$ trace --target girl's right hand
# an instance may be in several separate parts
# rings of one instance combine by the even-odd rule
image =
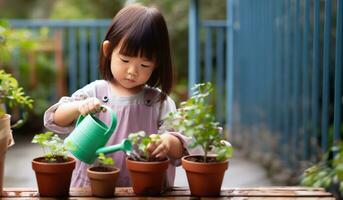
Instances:
[[[82,115],[86,115],[88,114],[100,112],[101,108],[101,104],[100,100],[94,97],[89,97],[91,98],[88,98],[79,102],[78,109],[79,113]]]

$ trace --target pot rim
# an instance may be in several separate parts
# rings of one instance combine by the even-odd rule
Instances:
[[[1,118],[0,116],[0,121],[4,121],[9,119],[10,117],[11,119],[11,115],[7,113],[5,113]]]
[[[99,171],[97,171],[91,169],[98,166],[92,166],[87,168],[87,172],[95,174],[106,174],[111,173],[109,174],[115,173],[119,173],[120,171],[120,169],[116,167],[105,167],[112,170],[112,171],[103,172]]]
[[[170,160],[167,156],[166,159],[167,160],[159,161],[148,162],[146,161],[137,161],[129,159],[129,157],[126,157],[126,160],[133,163],[145,164],[149,165],[147,164],[157,164],[169,162],[168,163],[170,162]]]
[[[207,165],[224,163],[229,162],[229,159],[223,160],[225,161],[213,162],[208,163],[206,162],[207,163],[201,162],[196,162],[187,160],[186,158],[199,156],[203,157],[205,155],[201,154],[195,154],[191,155],[183,156],[181,159],[183,162],[194,163]],[[216,157],[216,155],[212,154],[208,156],[206,157]]]
[[[52,162],[51,163],[43,162],[38,161],[38,159],[41,159],[45,157],[43,156],[39,156],[41,157],[37,157],[32,160],[32,163],[42,165],[62,165],[74,163],[76,162],[75,158],[68,156],[68,159],[70,159],[69,161],[56,163]]]

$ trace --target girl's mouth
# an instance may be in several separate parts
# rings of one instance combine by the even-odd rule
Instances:
[[[136,81],[132,79],[124,79],[127,81],[131,83],[134,83]]]

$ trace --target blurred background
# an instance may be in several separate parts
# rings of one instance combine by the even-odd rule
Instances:
[[[225,129],[225,137],[234,144],[235,151],[224,186],[301,185],[322,186],[330,190],[343,190],[343,155],[340,141],[343,137],[342,106],[342,2],[337,0],[194,0],[174,1],[170,0],[156,1],[63,0],[0,0],[0,43],[7,43],[0,48],[0,67],[13,74],[24,87],[26,92],[36,100],[29,121],[22,128],[14,130],[14,136],[22,146],[9,149],[6,162],[12,158],[25,161],[27,167],[35,150],[27,150],[32,146],[29,142],[33,135],[44,130],[42,117],[45,110],[62,96],[71,94],[78,88],[98,78],[98,50],[111,19],[120,8],[129,3],[139,2],[145,5],[155,5],[160,9],[166,19],[171,41],[173,62],[176,70],[176,76],[172,97],[178,104],[187,98],[190,93],[190,89],[195,83],[210,81],[215,85],[216,92],[211,101],[218,120]],[[9,183],[8,170],[14,168],[6,163],[5,184]],[[310,166],[315,166],[310,173],[303,173]],[[181,180],[184,174],[179,174]]]

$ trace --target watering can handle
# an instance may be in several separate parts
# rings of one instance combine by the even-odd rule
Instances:
[[[107,109],[105,110],[110,112],[111,119],[111,123],[109,128],[106,132],[105,135],[110,133],[111,134],[114,130],[116,127],[117,123],[117,119],[115,114],[111,108],[107,106],[103,105],[101,105],[101,108],[103,108]],[[80,122],[81,124],[81,121],[86,117],[82,115],[80,115],[77,120],[76,125],[77,127]]]

